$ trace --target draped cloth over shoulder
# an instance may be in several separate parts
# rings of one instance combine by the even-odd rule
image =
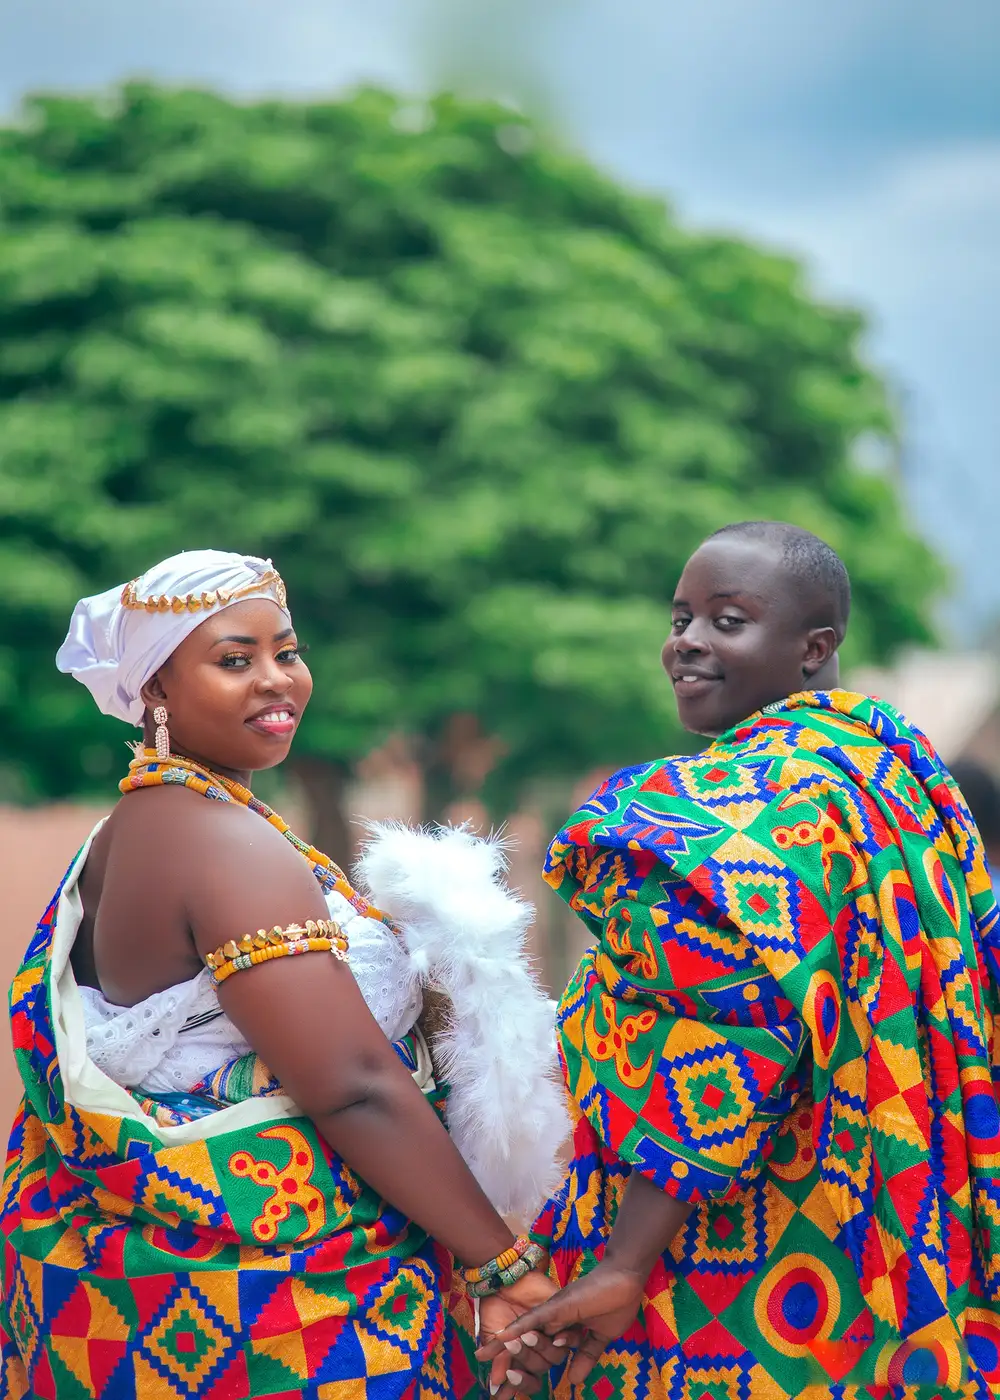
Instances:
[[[797,696],[754,717],[696,757],[652,763],[613,775],[575,815],[549,848],[546,877],[597,936],[567,989],[559,1011],[560,1054],[577,1113],[575,1155],[567,1182],[536,1224],[562,1282],[584,1270],[604,1246],[624,1181],[635,1170],[697,1207],[648,1283],[639,1325],[609,1351],[588,1384],[643,1398],[708,1393],[814,1396],[903,1393],[919,1380],[938,1394],[1000,1394],[1000,1113],[998,1109],[998,913],[977,831],[960,795],[926,739],[887,706],[840,691]]]
[[[260,1070],[254,1056],[229,1067],[196,1095],[141,1101],[101,1073],[87,1055],[84,1013],[68,957],[82,911],[76,884],[87,850],[82,851],[45,914],[11,988],[11,1024],[24,1098],[11,1135],[0,1201],[0,1395],[9,1400],[238,1400],[251,1396],[309,1400],[339,1395],[375,1400],[425,1400],[478,1395],[473,1358],[473,1312],[447,1252],[358,1178],[273,1080],[234,1086],[232,1070]],[[418,1038],[410,1035],[396,1048],[439,1112],[442,1106]]]

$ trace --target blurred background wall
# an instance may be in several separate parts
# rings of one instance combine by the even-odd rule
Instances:
[[[8,975],[75,846],[114,796],[126,737],[50,664],[76,597],[123,580],[171,550],[208,544],[272,554],[285,575],[319,684],[292,765],[263,790],[338,858],[349,860],[363,816],[507,822],[517,842],[512,876],[540,907],[534,952],[550,986],[562,985],[581,938],[535,875],[547,837],[599,777],[616,765],[684,745],[656,660],[682,559],[708,529],[749,514],[792,519],[820,532],[844,554],[854,578],[857,609],[843,663],[859,684],[894,699],[954,757],[998,763],[998,402],[992,381],[1000,332],[1000,96],[997,11],[991,3],[665,4],[642,0],[371,0],[367,3],[164,0],[139,10],[121,0],[0,0],[0,869],[7,901],[0,955]]]

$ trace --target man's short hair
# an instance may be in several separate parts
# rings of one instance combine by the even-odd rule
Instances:
[[[707,538],[733,537],[760,541],[776,546],[791,577],[801,587],[803,602],[809,604],[804,624],[808,627],[828,626],[834,629],[839,646],[846,634],[851,604],[851,587],[847,569],[837,553],[819,537],[800,527],[780,521],[745,521],[726,525]]]

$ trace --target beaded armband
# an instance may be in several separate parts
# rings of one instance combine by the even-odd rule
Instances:
[[[348,940],[338,923],[330,920],[308,920],[304,925],[292,924],[282,927],[276,926],[269,930],[262,929],[237,941],[231,940],[204,958],[216,987],[235,972],[277,958],[315,951],[329,951],[341,961],[348,961]]]
[[[468,1295],[473,1298],[487,1297],[515,1283],[542,1264],[545,1258],[545,1250],[525,1236],[519,1236],[509,1250],[480,1266],[458,1270],[465,1282]]]

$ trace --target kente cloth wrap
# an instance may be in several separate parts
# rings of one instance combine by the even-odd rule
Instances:
[[[576,1112],[573,1159],[564,1185],[536,1222],[535,1237],[552,1248],[555,1276],[563,1283],[585,1272],[601,1257],[625,1183],[634,1170],[695,1207],[647,1283],[639,1320],[606,1354],[580,1393],[595,1400],[747,1400],[1000,1394],[1000,1115],[998,1111],[998,914],[979,837],[959,792],[926,740],[887,705],[837,691],[796,696],[753,717],[694,757],[655,762],[617,772],[577,811],[549,849],[545,876],[597,937],[565,991],[558,1015],[560,1054]]]
[[[11,1031],[25,1095],[11,1134],[0,1201],[0,1397],[9,1400],[231,1400],[265,1396],[289,1400],[413,1400],[477,1396],[473,1310],[447,1251],[354,1175],[253,1056],[224,1066],[191,1093],[140,1100],[102,1074],[87,1057],[84,1012],[68,959],[82,913],[77,885],[87,848],[80,853],[40,923],[11,988]],[[344,881],[332,863],[305,848],[320,883]],[[394,1047],[411,1069],[417,1070],[417,1036]]]

